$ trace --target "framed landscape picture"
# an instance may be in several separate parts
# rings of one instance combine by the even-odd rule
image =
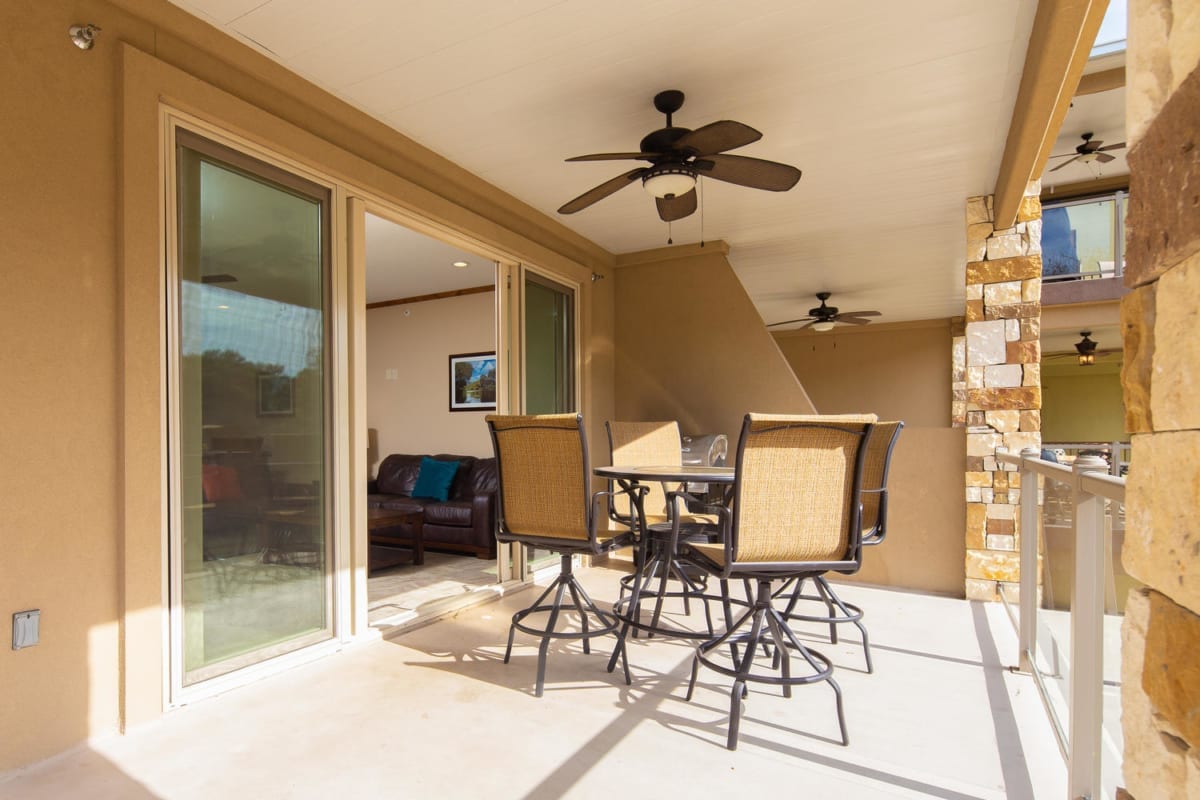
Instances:
[[[496,409],[496,355],[494,351],[453,355],[449,356],[450,378],[450,411],[492,411]]]

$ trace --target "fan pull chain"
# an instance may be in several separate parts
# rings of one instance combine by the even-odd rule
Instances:
[[[672,233],[672,222],[668,220],[668,239],[667,244],[669,245],[673,244]]]
[[[700,247],[704,248],[704,212],[705,208],[704,203],[703,179],[697,176],[697,181],[699,193],[700,207]]]

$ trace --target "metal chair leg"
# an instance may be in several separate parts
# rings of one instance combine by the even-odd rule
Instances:
[[[742,713],[741,702],[747,695],[750,681],[781,686],[784,697],[791,697],[793,686],[825,681],[834,689],[839,723],[843,744],[849,743],[841,688],[832,678],[833,664],[828,658],[804,645],[790,628],[784,615],[772,606],[772,596],[769,579],[759,579],[757,596],[752,607],[721,635],[702,644],[696,649],[686,699],[692,699],[701,664],[734,679],[730,692],[730,717],[726,748],[736,750]],[[760,648],[765,655],[770,649],[772,664],[771,674],[754,673],[755,657]],[[793,649],[801,656],[811,669],[811,674],[794,675],[792,669]],[[731,647],[732,665],[715,661],[711,656],[727,645]],[[726,587],[722,597],[728,622],[731,611]],[[738,644],[745,648],[740,653]]]

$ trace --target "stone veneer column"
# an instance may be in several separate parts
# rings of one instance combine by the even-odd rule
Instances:
[[[966,314],[953,339],[953,426],[967,428],[965,487],[967,506],[966,535],[966,597],[994,601],[1002,590],[1008,598],[1017,598],[1019,582],[1019,474],[1011,467],[998,464],[994,455],[1001,445],[1015,453],[1026,447],[1040,447],[1040,356],[1041,228],[1040,183],[1028,186],[1014,228],[994,229],[991,196],[967,199]]]
[[[1126,794],[1140,800],[1170,800],[1200,797],[1200,392],[1200,34],[1200,4],[1192,0],[1130,0],[1128,11],[1130,45],[1127,60],[1127,128],[1131,177],[1125,281],[1131,291],[1121,301],[1125,357],[1122,370],[1127,430],[1131,432],[1133,449],[1126,496],[1126,530],[1122,559],[1126,571],[1146,585],[1129,593],[1122,630],[1122,717]]]

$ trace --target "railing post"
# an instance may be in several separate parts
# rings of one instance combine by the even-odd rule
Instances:
[[[1097,456],[1079,456],[1074,463],[1072,485],[1074,508],[1072,532],[1075,550],[1074,579],[1071,609],[1071,661],[1068,775],[1068,798],[1097,797],[1100,789],[1104,613],[1103,574],[1105,563],[1103,527],[1104,498],[1083,491],[1080,478],[1087,472],[1107,472],[1107,464]]]
[[[1020,554],[1019,619],[1018,633],[1019,639],[1018,669],[1022,672],[1033,673],[1037,632],[1038,584],[1038,545],[1039,497],[1038,476],[1025,464],[1025,459],[1036,459],[1040,457],[1040,449],[1028,446],[1021,451],[1019,520],[1020,528]]]

